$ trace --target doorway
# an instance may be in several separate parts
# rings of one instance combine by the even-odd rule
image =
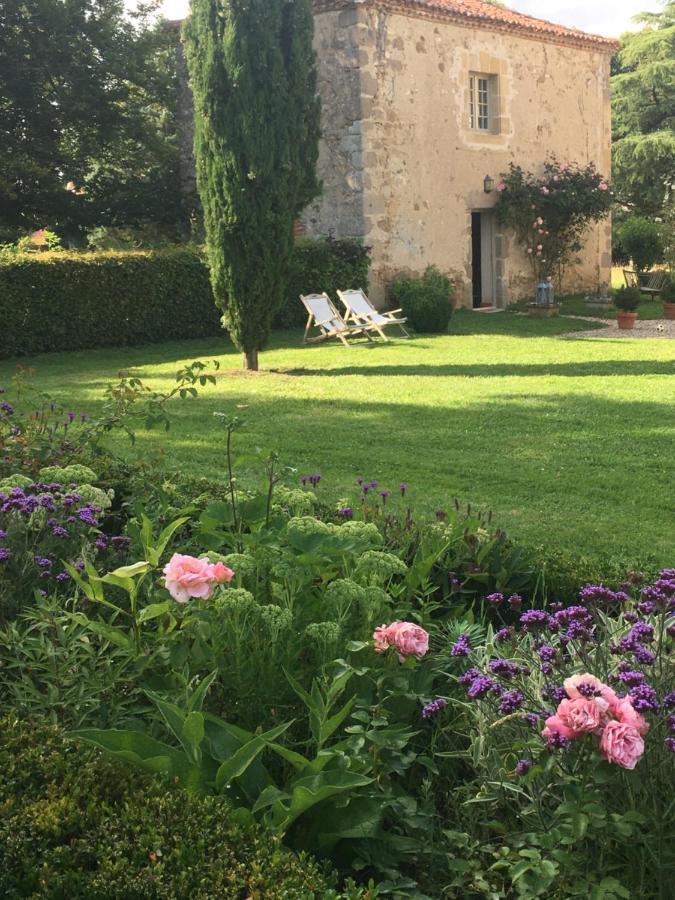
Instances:
[[[495,212],[489,211],[472,212],[471,217],[472,277],[472,299],[474,308],[494,306],[496,297],[495,252]]]

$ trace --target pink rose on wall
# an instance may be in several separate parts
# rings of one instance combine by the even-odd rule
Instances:
[[[501,182],[497,185],[496,190],[501,193],[506,190],[506,185],[502,182]]]
[[[191,556],[175,553],[163,570],[165,577],[165,586],[173,598],[180,603],[186,603],[192,598],[209,598],[216,584],[229,582],[234,575],[233,571],[221,563],[211,564],[207,558],[198,559]]]
[[[400,661],[404,661],[405,657],[412,656],[421,658],[428,652],[429,644],[429,635],[424,629],[414,623],[402,621],[397,621],[387,626],[383,625],[377,628],[373,635],[376,652],[384,652],[391,646],[398,652]]]
[[[627,769],[633,769],[644,753],[644,741],[638,730],[631,726],[618,721],[611,721],[606,726],[600,739],[600,753],[608,762],[616,764]]]

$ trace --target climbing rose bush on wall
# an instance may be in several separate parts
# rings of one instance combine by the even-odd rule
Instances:
[[[605,218],[609,213],[612,201],[612,193],[608,181],[600,174],[592,163],[584,167],[573,164],[563,164],[553,157],[544,164],[543,174],[538,176],[511,163],[508,173],[502,173],[500,182],[497,186],[498,197],[497,212],[500,223],[513,230],[529,261],[537,281],[553,278],[560,287],[565,270],[576,261],[584,245],[585,234],[590,225]]]

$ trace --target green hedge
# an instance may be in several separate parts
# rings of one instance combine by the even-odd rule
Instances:
[[[34,898],[53,900],[135,900],[139,898],[218,900],[225,898],[264,897],[270,900],[334,896],[316,862],[282,848],[278,839],[258,828],[236,826],[225,802],[218,797],[196,798],[164,783],[132,773],[89,748],[81,748],[52,727],[4,719],[0,724],[0,894],[5,899]]]
[[[422,277],[401,278],[393,284],[391,292],[392,305],[397,308],[401,308],[410,325],[415,331],[423,333],[447,333],[448,327],[453,311],[451,296],[453,289],[453,282],[434,266],[428,266]]]
[[[168,250],[119,252],[20,254],[0,263],[0,358],[45,352],[131,345],[220,335],[220,313],[215,305],[204,260],[195,248],[183,247]],[[369,262],[367,250],[350,241],[299,241],[291,265],[287,304],[277,315],[276,328],[304,324],[306,316],[298,294],[328,290],[333,297],[338,287],[366,286]]]
[[[329,239],[321,241],[302,239],[296,245],[290,272],[287,304],[280,310],[275,320],[275,327],[290,327],[306,324],[307,312],[298,297],[302,294],[327,292],[339,307],[337,289],[346,290],[352,288],[368,289],[368,277],[370,262],[369,249],[354,241]]]

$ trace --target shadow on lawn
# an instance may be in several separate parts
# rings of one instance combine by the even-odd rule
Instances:
[[[619,377],[649,375],[675,375],[675,363],[668,361],[640,361],[607,360],[592,362],[513,364],[441,364],[375,365],[343,366],[319,369],[299,368],[283,369],[270,369],[272,373],[297,376],[365,376],[444,377],[523,377],[545,375],[557,377],[596,377],[615,376]]]

